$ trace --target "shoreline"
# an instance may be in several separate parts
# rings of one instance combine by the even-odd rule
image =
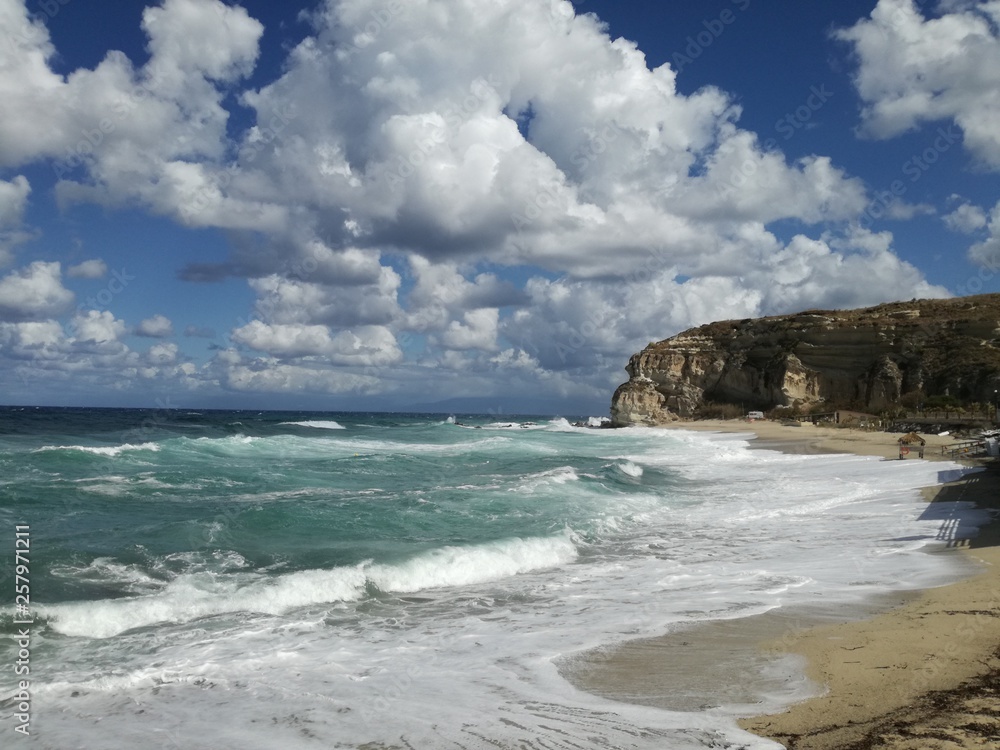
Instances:
[[[784,712],[742,719],[739,727],[797,750],[819,750],[875,748],[977,748],[1000,738],[1000,541],[1000,522],[996,517],[970,538],[958,539],[954,545],[981,569],[970,577],[948,585],[921,591],[913,600],[863,620],[815,627],[760,644],[762,651],[798,654],[806,659],[808,678],[826,687],[826,694],[794,705]],[[969,501],[984,509],[1000,510],[1000,473],[995,465],[976,462],[986,470],[922,490],[927,502]],[[822,448],[851,446],[856,452],[887,457],[871,437],[896,449],[889,433],[862,433],[838,439],[836,432],[855,432],[833,428],[800,428],[823,431],[819,443]],[[927,435],[927,460],[943,458],[934,448],[950,439]],[[771,447],[765,437],[759,447]]]
[[[750,442],[752,448],[774,450],[786,453],[847,453],[859,455],[881,457],[888,460],[898,460],[898,446],[895,440],[902,435],[882,432],[833,427],[816,426],[806,423],[796,428],[769,421],[748,422],[744,420],[701,420],[690,422],[678,422],[659,426],[664,429],[675,429],[699,432],[748,433],[756,435],[756,439]],[[926,441],[925,460],[953,460],[941,455],[940,450],[942,446],[955,442],[955,437],[921,434]]]
[[[710,653],[739,654],[739,671],[753,670],[764,677],[754,696],[739,690],[724,693],[722,702],[739,704],[733,716],[741,728],[794,750],[860,750],[887,748],[906,750],[981,748],[1000,739],[1000,516],[980,528],[977,536],[951,541],[943,554],[961,554],[967,559],[971,575],[939,587],[907,592],[887,592],[881,599],[853,611],[775,611],[746,620],[714,623],[652,639],[629,642],[609,652],[592,655],[572,680],[583,689],[620,700],[664,707],[663,696],[644,694],[643,687],[678,661],[679,652],[694,646]],[[788,427],[777,423],[707,420],[666,425],[666,429],[755,434],[751,447],[793,453],[851,453],[899,461],[895,434],[826,427]],[[994,464],[982,471],[923,489],[927,502],[971,501],[983,509],[1000,510],[1000,470]],[[801,686],[805,677],[821,693],[775,714],[752,715],[782,700],[781,682]],[[927,440],[925,460],[943,460],[939,447],[955,438],[923,435]],[[692,710],[705,696],[696,692]],[[683,708],[674,697],[671,708]]]

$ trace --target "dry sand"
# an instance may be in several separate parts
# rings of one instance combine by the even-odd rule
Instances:
[[[863,613],[824,614],[828,624],[813,626],[822,613],[779,613],[628,644],[607,654],[594,654],[572,676],[581,687],[613,698],[679,709],[693,709],[706,702],[717,705],[719,689],[728,683],[734,687],[722,691],[722,702],[751,702],[754,696],[737,686],[743,680],[700,674],[702,691],[673,683],[673,677],[688,670],[675,668],[684,652],[723,653],[731,664],[735,654],[743,653],[737,669],[762,671],[767,658],[790,652],[806,658],[808,677],[828,690],[825,695],[794,705],[786,713],[740,720],[742,728],[778,741],[791,750],[889,748],[911,750],[950,750],[1000,747],[1000,523],[993,522],[972,539],[955,542],[976,566],[974,576],[958,583],[913,594],[894,594],[879,604],[888,610],[866,620],[848,619]],[[674,425],[682,429],[757,433],[760,447],[796,452],[848,452],[898,459],[897,435],[811,426],[789,427],[775,423],[707,421]],[[992,464],[983,472],[925,490],[928,501],[971,500],[985,508],[1000,509],[1000,474]],[[926,459],[942,459],[940,446],[955,440],[949,437],[927,437]],[[781,695],[780,686],[763,684],[763,690],[772,697]],[[663,671],[671,670],[670,696],[665,695]]]

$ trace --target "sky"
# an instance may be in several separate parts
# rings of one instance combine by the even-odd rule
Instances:
[[[420,410],[604,414],[630,355],[647,344],[710,321],[1000,291],[1000,0],[849,0],[833,3],[769,0],[642,1],[490,0],[163,1],[0,0],[0,404],[340,410]]]

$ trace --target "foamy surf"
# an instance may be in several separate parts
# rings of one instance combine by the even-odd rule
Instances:
[[[559,486],[578,481],[580,477],[573,467],[564,466],[529,475],[525,477],[516,485],[509,490],[529,494],[550,489],[554,486]]]
[[[630,461],[626,461],[618,462],[613,465],[616,470],[629,477],[637,479],[643,476],[643,471],[642,467]]]
[[[152,442],[148,442],[140,444],[123,444],[114,446],[52,445],[43,446],[32,451],[36,453],[62,451],[72,451],[107,457],[116,457],[126,452],[139,451],[160,451],[160,445]]]
[[[382,591],[389,593],[411,593],[435,588],[481,584],[541,569],[556,568],[570,563],[578,557],[576,547],[567,535],[541,539],[512,539],[474,547],[447,547],[429,552],[404,564],[395,566],[373,565],[364,569],[369,581]]]
[[[385,593],[413,593],[441,588],[482,584],[532,571],[565,565],[577,558],[576,548],[567,535],[541,539],[510,539],[473,547],[446,547],[433,550],[397,565],[367,563],[328,570],[306,570],[245,582],[241,577],[204,573],[180,575],[155,594],[143,597],[41,606],[38,610],[53,630],[66,636],[108,638],[138,628],[164,623],[178,624],[216,615],[243,613],[278,615],[306,606],[356,601],[364,597],[369,586]],[[112,571],[130,582],[149,584],[149,578],[120,568]],[[105,560],[97,569],[110,567]]]
[[[962,503],[923,503],[916,489],[959,467],[945,463],[882,462],[849,456],[796,456],[749,449],[747,438],[644,429],[598,430],[578,421],[539,422],[541,429],[474,430],[499,418],[462,419],[467,430],[440,424],[444,416],[350,415],[207,413],[156,427],[158,450],[82,461],[80,451],[30,451],[41,446],[142,445],[115,426],[100,429],[102,414],[73,415],[72,430],[51,432],[52,416],[29,439],[0,437],[8,511],[57,540],[32,562],[32,598],[39,606],[36,706],[50,746],[131,750],[146,743],[193,746],[218,737],[218,726],[254,728],[239,738],[244,750],[379,746],[444,747],[610,747],[637,750],[739,747],[750,742],[732,723],[733,706],[676,713],[618,703],[582,693],[565,682],[556,666],[584,649],[798,605],[846,607],[883,592],[940,584],[960,573],[956,556],[924,554],[967,535],[980,518]],[[792,674],[761,700],[776,709],[803,696],[803,684]],[[346,431],[281,424],[337,421]],[[15,695],[10,674],[0,676],[0,699]]]
[[[344,430],[346,428],[337,422],[326,420],[306,420],[308,421],[285,422],[280,422],[279,425],[284,425],[297,426],[317,429],[330,430]]]

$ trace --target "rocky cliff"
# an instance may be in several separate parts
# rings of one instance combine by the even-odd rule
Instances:
[[[616,390],[610,407],[613,425],[656,424],[692,416],[705,401],[739,404],[748,409],[767,409],[779,406],[809,406],[822,403],[877,412],[897,404],[905,394],[950,395],[965,401],[993,402],[1000,385],[1000,293],[945,300],[917,300],[848,311],[812,310],[792,315],[711,323],[650,345],[631,357],[626,369],[631,379]]]

